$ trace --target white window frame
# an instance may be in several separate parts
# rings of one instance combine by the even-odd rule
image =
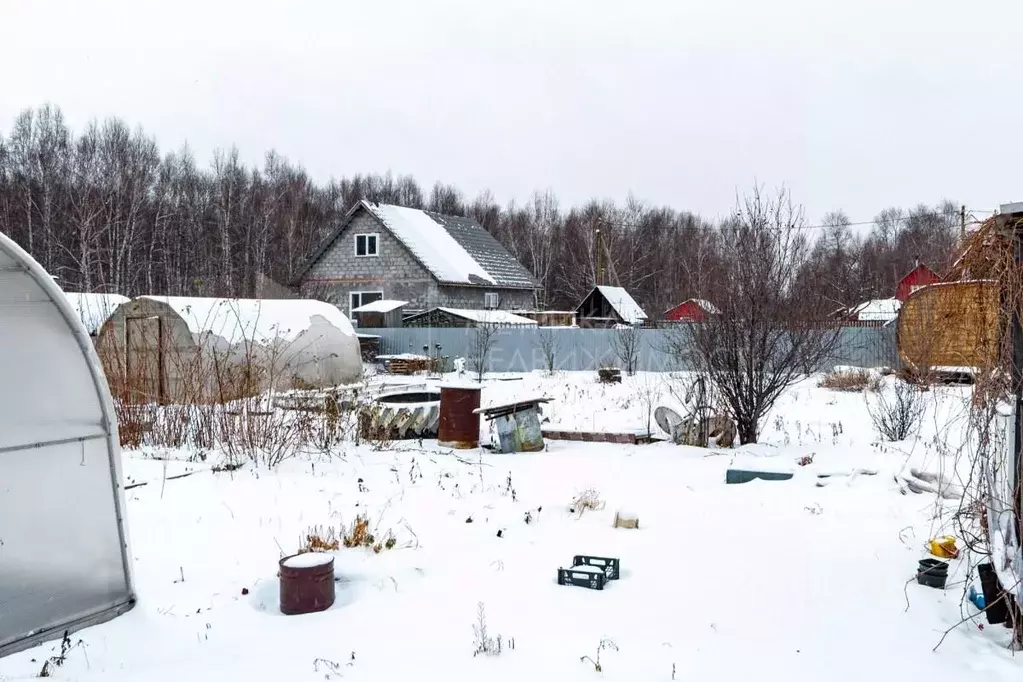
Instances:
[[[353,254],[358,258],[379,257],[379,233],[357,233],[354,235],[353,246]],[[366,238],[366,249],[367,253],[363,254],[358,254],[358,240],[361,236]],[[372,253],[369,252],[369,238],[373,237],[374,248]]]
[[[500,302],[500,296],[498,292],[484,292],[484,308],[492,310],[499,308]],[[494,302],[491,306],[490,302],[492,299]]]
[[[349,315],[350,317],[354,315],[353,310],[363,305],[362,296],[368,294],[378,294],[381,298],[377,300],[382,300],[384,296],[382,291],[376,290],[371,291],[349,291]],[[359,303],[355,304],[354,297],[359,296]]]

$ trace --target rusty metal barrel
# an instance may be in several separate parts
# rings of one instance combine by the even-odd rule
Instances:
[[[321,552],[306,552],[282,558],[279,563],[280,585],[280,611],[287,615],[298,615],[326,610],[335,602],[334,556]]]
[[[440,408],[438,431],[438,441],[441,446],[459,449],[470,449],[479,446],[480,415],[473,411],[480,407],[481,393],[481,386],[474,384],[441,385]]]

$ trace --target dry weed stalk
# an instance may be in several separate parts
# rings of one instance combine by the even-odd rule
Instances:
[[[598,491],[594,488],[590,487],[575,496],[569,506],[570,512],[577,514],[581,517],[587,510],[598,511],[604,508],[606,503],[601,499]]]

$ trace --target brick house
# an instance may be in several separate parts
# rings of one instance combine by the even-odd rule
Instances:
[[[473,219],[371,202],[363,200],[350,209],[336,230],[324,240],[298,274],[296,283],[303,297],[318,298],[331,302],[350,315],[352,309],[382,299],[407,301],[405,313],[420,312],[438,307],[506,310],[532,308],[538,283],[511,253]]]

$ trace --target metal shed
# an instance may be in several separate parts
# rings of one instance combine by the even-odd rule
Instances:
[[[65,630],[74,630],[108,620],[130,609],[135,602],[123,509],[124,505],[118,433],[114,408],[103,370],[87,330],[68,298],[41,266],[7,236],[0,235],[0,401],[0,657],[62,635]]]

